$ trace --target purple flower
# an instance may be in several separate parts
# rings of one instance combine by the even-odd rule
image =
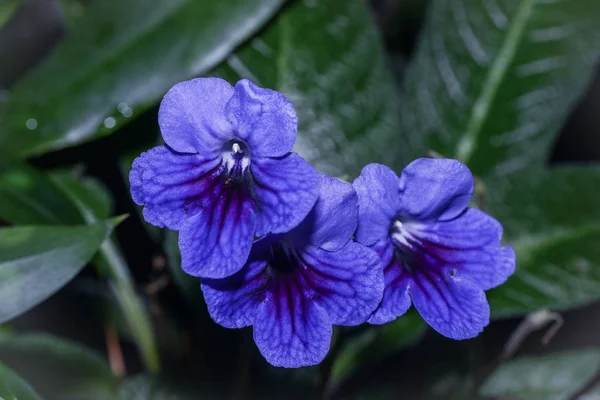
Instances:
[[[495,219],[477,209],[467,207],[474,188],[473,178],[467,167],[456,160],[444,159],[418,159],[405,168],[400,178],[388,167],[377,164],[367,165],[353,184],[359,196],[359,220],[356,236],[357,241],[372,248],[380,255],[384,269],[385,288],[382,302],[368,321],[374,324],[382,324],[393,320],[407,311],[412,303],[427,323],[441,334],[454,339],[464,339],[476,336],[489,322],[490,311],[484,292],[505,282],[515,269],[515,254],[511,247],[501,247],[502,226]]]
[[[295,140],[297,129],[297,119],[293,106],[281,93],[257,87],[247,80],[240,80],[234,88],[224,80],[216,78],[200,78],[176,84],[165,96],[159,109],[159,125],[166,144],[147,151],[134,161],[130,176],[132,198],[137,204],[144,205],[143,216],[151,224],[179,231],[179,242],[183,270],[192,275],[210,278],[220,278],[232,275],[240,269],[247,260],[254,238],[271,233],[284,233],[299,224],[313,207],[318,194],[319,173],[296,154],[290,152]]]
[[[202,279],[202,288],[209,312],[213,319],[224,327],[237,328],[253,325],[255,342],[267,361],[276,366],[297,367],[317,364],[322,361],[329,349],[333,325],[357,325],[366,321],[381,300],[383,289],[383,274],[378,255],[366,247],[350,240],[357,226],[358,208],[357,196],[351,185],[323,175],[317,204],[303,223],[285,235],[271,235],[256,242],[246,266],[234,276],[221,280]]]

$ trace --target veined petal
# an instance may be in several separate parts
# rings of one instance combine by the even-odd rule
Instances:
[[[221,161],[217,158],[205,159],[195,154],[177,154],[165,146],[160,146],[143,153],[134,161],[129,175],[132,197],[137,204],[145,206],[143,214],[146,221],[159,227],[167,227],[177,231],[187,217],[196,213],[202,205],[202,194],[207,188],[207,184],[218,171]]]
[[[297,253],[303,268],[299,269],[303,277],[301,284],[308,286],[304,291],[312,293],[312,300],[327,312],[330,322],[337,325],[355,326],[365,322],[381,300],[384,286],[382,268],[378,255],[366,247],[355,242],[350,242],[337,251],[332,252],[311,246],[307,246]]]
[[[409,290],[412,277],[401,260],[394,256],[393,246],[389,240],[385,239],[378,242],[372,247],[380,256],[382,264],[384,267],[384,288],[382,301],[367,321],[372,324],[383,324],[394,320],[407,312],[411,305],[411,300],[409,294]]]
[[[301,224],[290,233],[295,243],[302,244],[307,244],[330,251],[335,251],[346,245],[356,230],[358,215],[358,200],[356,192],[351,185],[338,179],[325,175],[321,175],[319,193],[316,203],[311,211]]]
[[[180,230],[179,240],[182,262],[182,269],[188,274],[199,277],[218,279],[232,275],[241,269],[247,260],[251,249],[256,224],[255,209],[255,204],[244,186],[229,185],[225,182],[217,185],[209,198],[211,202],[199,212],[185,221]]]
[[[421,222],[436,220],[440,221],[454,218],[464,211],[472,195],[474,188],[474,183],[472,175],[468,168],[457,160],[449,159],[429,159],[421,158],[410,163],[402,172],[400,179],[401,212],[403,216]]]
[[[268,274],[266,273],[267,261],[263,259],[249,260],[241,270],[228,278],[220,279],[202,279],[201,286],[209,313],[215,322],[227,328],[240,328],[254,324],[257,308],[265,300],[264,289],[268,282]]]
[[[414,305],[425,321],[434,329],[441,334],[450,338],[459,340],[471,338],[477,336],[489,322],[490,314],[490,309],[483,290],[469,281],[455,277],[437,275],[427,271],[419,271],[413,275],[410,290],[410,294]]]
[[[359,207],[359,216],[358,225],[356,233],[356,240],[365,245],[370,246],[387,236],[393,220],[398,214],[400,208],[399,187],[399,180],[395,173],[388,167],[380,164],[369,164],[363,168],[359,177],[353,181],[353,185],[358,195]]]
[[[163,98],[159,110],[159,123],[162,135],[167,145],[178,152],[191,153],[198,153],[209,156],[216,155],[225,142],[233,138],[233,129],[225,114],[225,108],[234,91],[232,86],[224,80],[219,78],[198,78],[179,83],[172,87]]]
[[[421,267],[447,275],[451,275],[469,280],[481,289],[486,290],[493,288],[505,282],[515,269],[515,254],[511,247],[501,247],[502,227],[498,221],[478,209],[468,208],[463,214],[452,220],[428,224],[408,225],[413,227],[409,231],[415,238],[418,243],[418,252],[422,254],[421,261],[425,265]]]
[[[297,130],[297,119],[295,110],[290,101],[281,93],[273,90],[261,88],[246,79],[242,79],[235,85],[234,92],[226,107],[226,116],[236,131],[236,136],[245,141],[250,146],[253,157],[276,157],[283,156],[291,150],[296,138]]]
[[[318,193],[320,176],[314,168],[295,153],[290,153],[280,158],[264,158],[254,163],[251,168],[254,179],[252,193],[257,205],[257,222],[256,235],[261,236],[271,233],[285,233],[298,225],[307,215],[315,203]]]
[[[275,366],[294,368],[318,364],[322,361],[329,350],[332,332],[332,325],[325,310],[306,297],[295,279],[289,277],[281,276],[272,282],[272,289],[268,291],[266,300],[259,305],[254,326],[254,339],[261,353],[269,363]]]

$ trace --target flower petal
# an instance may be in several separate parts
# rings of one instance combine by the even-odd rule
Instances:
[[[287,154],[292,148],[296,138],[297,130],[297,118],[294,108],[289,100],[281,93],[273,90],[260,88],[246,79],[241,79],[235,86],[233,95],[227,104],[226,111],[227,118],[236,130],[236,136],[245,141],[249,146],[254,157],[278,157]]]
[[[168,146],[177,152],[211,154],[220,150],[224,143],[234,137],[233,129],[225,114],[225,108],[227,103],[233,95],[233,87],[223,79],[217,78],[199,78],[179,83],[172,87],[163,98],[159,110],[159,123],[163,138]]]
[[[456,217],[466,208],[474,190],[474,183],[472,175],[468,168],[457,160],[447,159],[429,159],[421,158],[410,163],[403,171],[400,178],[401,204],[401,211],[404,216],[421,222],[435,220],[448,220]]]
[[[382,268],[378,255],[366,247],[355,242],[350,242],[337,251],[331,252],[312,246],[307,246],[298,254],[304,267],[300,270],[308,287],[306,291],[312,293],[313,301],[326,311],[332,324],[352,326],[365,322],[381,300],[384,286]]]
[[[241,328],[253,324],[259,304],[265,299],[262,290],[266,285],[268,280],[266,272],[267,264],[265,259],[251,260],[237,273],[227,278],[221,279],[202,279],[201,286],[209,313],[215,322],[227,328]]]
[[[347,244],[356,230],[358,215],[358,200],[356,192],[351,185],[338,179],[325,175],[321,175],[319,195],[313,208],[301,224],[290,233],[295,244],[304,243],[330,251],[335,251]]]
[[[320,176],[316,170],[302,158],[295,153],[291,153],[281,158],[265,158],[253,163],[251,167],[254,178],[253,195],[258,209],[256,235],[261,236],[271,233],[283,233],[287,232],[299,224],[307,215],[315,203],[318,193]]]
[[[212,203],[193,216],[187,219],[181,228],[179,238],[179,245],[182,261],[182,269],[188,274],[199,277],[218,279],[227,277],[239,271],[247,261],[252,244],[256,223],[254,203],[244,187],[238,188],[232,185],[222,184],[215,187],[215,192],[211,195]]]
[[[294,368],[318,364],[323,360],[329,349],[332,333],[332,325],[325,310],[304,296],[302,289],[294,279],[280,276],[273,284],[272,290],[268,291],[266,301],[259,305],[254,326],[254,339],[261,353],[269,363],[275,366]]]
[[[358,195],[359,209],[358,225],[356,233],[356,240],[365,245],[370,246],[387,236],[393,219],[397,216],[400,206],[399,180],[395,173],[388,167],[380,164],[369,164],[362,169],[361,174],[358,178],[354,180],[353,185]]]
[[[459,340],[472,338],[478,335],[489,322],[490,314],[490,309],[483,290],[469,281],[454,277],[440,276],[427,272],[419,271],[413,275],[409,291],[413,304],[426,322],[439,333],[450,338]]]
[[[382,301],[367,321],[372,324],[383,324],[394,320],[407,312],[411,305],[411,300],[408,292],[412,278],[401,261],[394,257],[394,253],[393,246],[389,240],[381,240],[372,247],[380,255],[381,261],[384,266],[384,289]]]
[[[159,227],[167,227],[177,231],[187,216],[193,215],[201,204],[199,197],[206,189],[206,181],[218,170],[220,163],[219,158],[209,159],[204,159],[198,155],[176,153],[165,146],[159,146],[141,154],[133,163],[129,176],[131,192],[134,202],[144,206],[143,215],[146,221]]]
[[[410,224],[406,225],[411,233],[418,241],[419,252],[425,256],[420,258],[428,264],[426,267],[434,271],[439,271],[445,275],[455,275],[469,280],[483,290],[491,289],[505,282],[515,269],[515,254],[511,247],[501,247],[502,227],[498,221],[478,209],[469,208],[462,214],[453,220],[428,224],[418,224],[416,228],[412,228]]]

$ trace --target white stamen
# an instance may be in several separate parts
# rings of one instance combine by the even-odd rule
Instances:
[[[248,168],[251,162],[250,157],[246,154],[242,148],[239,143],[235,142],[230,146],[232,146],[230,151],[224,150],[222,154],[223,160],[228,172],[231,172],[235,166],[237,162],[241,162],[241,170],[244,171]],[[235,155],[237,154],[241,155],[241,157]]]
[[[405,229],[403,224],[399,221],[397,219],[394,223],[394,231],[391,236],[393,240],[407,247],[412,248],[411,244],[408,240],[412,235]]]
[[[392,235],[392,239],[393,239],[398,243],[402,244],[402,245],[407,247],[412,248],[412,246],[408,241],[405,235],[404,235],[400,233],[393,233]]]
[[[250,165],[250,161],[249,157],[243,157],[241,161],[242,164],[241,165],[242,171],[245,171],[248,166]]]
[[[228,172],[230,172],[234,166],[235,165],[235,161],[231,155],[231,154],[226,153],[223,157],[225,166],[226,166]]]

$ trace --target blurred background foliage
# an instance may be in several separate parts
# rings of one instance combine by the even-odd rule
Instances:
[[[598,60],[600,56],[600,2],[593,0],[175,0],[0,0],[0,397],[8,399],[179,399],[253,398],[600,400],[600,160]],[[518,272],[504,285],[488,293],[494,320],[479,338],[457,343],[431,332],[413,310],[389,325],[337,329],[329,356],[320,366],[291,371],[268,366],[253,345],[250,329],[228,330],[214,324],[206,312],[197,280],[180,272],[176,233],[144,224],[129,195],[127,177],[133,158],[161,141],[157,123],[157,104],[175,82],[200,76],[219,76],[232,82],[245,77],[262,86],[278,90],[290,98],[299,116],[299,135],[295,150],[323,172],[351,179],[369,162],[387,163],[398,172],[411,160],[433,154],[461,159],[478,176],[474,204],[498,218],[505,226],[505,240],[518,254]]]

